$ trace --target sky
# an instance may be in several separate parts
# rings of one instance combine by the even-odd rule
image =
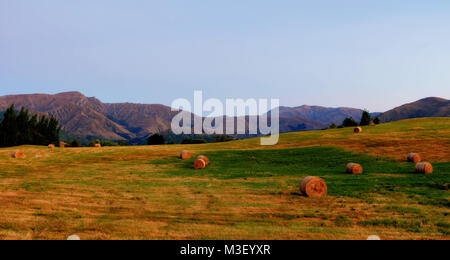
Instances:
[[[50,0],[0,0],[0,95],[79,91],[88,96],[94,96],[105,102],[118,102],[155,103],[169,105],[177,98],[193,99],[194,90],[203,90],[205,98],[279,98],[282,106],[317,105],[332,107],[344,106],[367,109],[372,112],[380,112],[429,96],[450,98],[450,0],[408,0],[317,0],[313,1],[293,0],[217,0],[213,1],[201,0],[82,0],[72,1]]]

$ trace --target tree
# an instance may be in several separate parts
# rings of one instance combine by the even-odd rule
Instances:
[[[81,147],[81,143],[76,139],[75,139],[70,143],[70,147]]]
[[[380,117],[375,117],[373,121],[373,123],[377,125],[381,123],[381,121]]]
[[[358,124],[352,117],[348,117],[350,118],[346,118],[343,122],[342,125],[345,127],[353,127],[358,126]]]
[[[18,144],[32,144],[31,130],[29,127],[29,112],[22,107],[22,108],[16,118],[17,131],[16,136],[17,134],[16,140]]]
[[[61,128],[57,119],[52,116],[49,120],[48,122],[46,134],[46,137],[48,141],[48,143],[55,143],[59,142],[60,136],[59,138],[59,134],[61,130]]]
[[[328,127],[331,129],[336,129],[337,127],[338,126],[334,123],[333,123]]]
[[[101,141],[98,139],[92,141],[87,145],[90,147],[95,147],[96,144],[101,144]]]
[[[365,126],[370,125],[371,121],[371,117],[369,112],[366,110],[364,110],[362,114],[361,120],[360,122],[360,126]]]
[[[29,111],[23,108],[17,113],[13,104],[3,113],[3,117],[0,121],[0,147],[7,147],[27,144],[32,145],[46,145],[59,142],[59,135],[61,128],[57,119],[53,117],[49,118],[45,116],[39,118],[37,114],[30,115]]]
[[[0,129],[1,129],[2,135],[2,141],[1,145],[5,147],[11,146],[15,146],[18,144],[16,138],[17,140],[17,133],[18,131],[16,117],[17,119],[17,116],[14,105],[11,105],[5,112],[3,118]]]
[[[163,135],[157,133],[155,134],[154,134],[147,139],[147,144],[150,145],[161,145],[165,144],[165,139]]]

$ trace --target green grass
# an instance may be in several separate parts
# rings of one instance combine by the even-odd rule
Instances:
[[[167,159],[148,162],[162,166],[167,165],[166,173],[170,176],[201,176],[225,180],[234,179],[256,178],[260,179],[287,176],[298,177],[298,181],[307,176],[318,176],[323,178],[328,184],[329,195],[362,198],[370,201],[370,195],[374,193],[387,196],[391,193],[403,193],[419,204],[450,207],[449,191],[443,188],[450,182],[450,162],[434,163],[435,173],[431,175],[418,174],[414,172],[414,164],[401,162],[348,151],[332,147],[308,147],[304,148],[289,149],[234,151],[225,151],[209,152],[205,154],[215,163],[200,171],[192,168],[193,160],[183,161],[176,159]],[[364,175],[350,175],[345,172],[345,167],[348,162],[358,162],[364,167]],[[269,182],[245,183],[241,185],[256,189],[261,188],[278,188],[279,183]]]
[[[450,119],[435,118],[402,121],[373,127],[365,127],[362,134],[355,135],[351,129],[344,129],[282,134],[279,146],[261,147],[258,139],[245,140],[217,144],[128,147],[78,148],[49,150],[45,147],[27,146],[0,149],[0,239],[64,239],[71,234],[78,234],[84,239],[364,239],[375,233],[385,239],[450,239],[450,207],[449,203],[450,167],[448,148],[450,144]],[[322,177],[327,183],[329,196],[318,198],[306,198],[299,193],[299,184],[303,178],[310,175]],[[431,175],[415,174],[413,164],[404,162],[407,153],[418,152],[435,167]],[[212,163],[204,170],[193,170],[193,160],[180,160],[177,156],[181,150],[190,150],[194,156],[205,153]],[[359,162],[364,168],[364,175],[349,175],[344,171],[348,162]],[[11,151],[17,149],[25,150],[27,158],[18,160],[10,158]]]

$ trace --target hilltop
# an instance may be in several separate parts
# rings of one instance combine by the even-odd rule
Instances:
[[[450,100],[434,97],[430,97],[428,98],[422,99],[412,103],[406,104],[388,111],[382,114],[381,118],[382,122],[390,122],[405,119],[415,118],[432,117],[450,117]]]

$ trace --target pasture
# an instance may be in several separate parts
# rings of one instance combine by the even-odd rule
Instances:
[[[366,126],[361,134],[355,134],[350,128],[281,134],[278,146],[265,147],[259,146],[259,138],[222,143],[195,145],[179,145],[89,148],[54,148],[27,146],[0,149],[0,239],[66,239],[69,235],[76,234],[85,239],[365,239],[370,235],[378,235],[383,239],[450,239],[450,117],[407,120],[374,126]],[[323,178],[328,186],[328,196],[320,198],[303,197],[299,190],[301,179],[311,175]],[[414,173],[414,163],[406,163],[406,156],[412,152],[420,153],[424,160],[433,163],[434,173],[430,175]],[[199,153],[208,156],[211,163],[206,169],[196,170],[191,166]],[[364,169],[363,175],[348,175],[344,169],[349,162],[360,163]],[[188,161],[177,158],[182,150],[190,150],[194,157]],[[17,149],[24,150],[26,157],[22,159],[11,159],[11,153]]]

